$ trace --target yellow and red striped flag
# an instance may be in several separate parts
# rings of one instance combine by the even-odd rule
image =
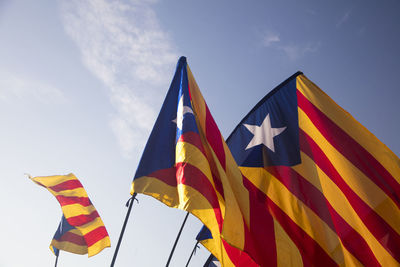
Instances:
[[[248,204],[249,216],[248,228],[244,230],[233,223],[225,221],[223,231],[224,238],[231,244],[249,253],[257,263],[263,266],[338,266],[400,266],[400,160],[394,153],[301,73],[296,73],[264,97],[239,124],[227,140],[228,145],[243,174],[243,179],[249,198],[243,198],[235,192],[236,201]],[[243,245],[243,235],[247,239]]]
[[[228,177],[234,177],[239,181],[243,180],[241,174],[201,94],[197,84],[186,62],[186,58],[182,57],[178,62],[177,69],[163,105],[147,143],[134,178],[131,189],[131,194],[140,193],[149,195],[171,207],[183,209],[198,217],[210,230],[213,238],[213,251],[223,266],[236,266],[235,261],[225,248],[226,242],[222,240],[220,236],[223,224],[226,217],[225,211],[228,205],[231,213],[230,218],[242,218],[234,222],[242,229],[246,228],[245,223],[241,216],[247,212],[242,211],[233,197],[233,190],[230,186]]]
[[[107,247],[110,247],[110,239],[106,229],[97,211],[88,197],[87,193],[78,179],[72,174],[63,175],[36,177],[30,178],[37,184],[44,187],[55,196],[62,208],[63,216],[59,226],[55,234],[51,243],[50,248],[57,257],[60,249],[62,250],[77,254],[88,254],[89,257],[95,255]]]

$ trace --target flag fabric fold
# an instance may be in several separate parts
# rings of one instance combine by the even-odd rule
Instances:
[[[253,259],[246,253],[242,251],[237,248],[230,245],[224,240],[222,240],[223,246],[222,248],[217,247],[217,243],[218,244],[207,227],[203,226],[200,231],[196,237],[196,240],[209,250],[212,254],[204,266],[214,266],[211,264],[216,264],[217,259],[221,257],[221,253],[228,256],[233,265],[239,267],[243,266],[244,267],[255,267],[260,265],[255,263]]]
[[[243,182],[249,196],[249,210],[248,239],[252,245],[247,246],[230,231],[221,232],[228,243],[248,252],[260,266],[295,266],[299,265],[350,266],[398,266],[400,262],[400,183],[400,160],[395,154],[313,83],[301,73],[296,73],[272,91],[258,103],[238,125],[226,141],[243,175]],[[234,226],[225,220],[224,230]]]
[[[54,195],[60,204],[63,214],[61,221],[51,243],[50,248],[56,256],[59,254],[59,250],[62,250],[77,254],[86,254],[90,257],[97,254],[105,248],[110,246],[110,239],[106,229],[97,211],[88,197],[87,193],[78,179],[72,174],[67,175],[45,176],[31,178],[35,183],[46,188],[50,192]]]
[[[233,223],[238,230],[236,237],[242,243],[246,242],[242,231],[245,227],[248,211],[245,205],[240,206],[234,197],[234,188],[231,188],[230,179],[240,182],[234,185],[239,188],[245,186],[241,184],[242,176],[204,100],[184,56],[178,60],[176,71],[166,97],[145,148],[131,186],[131,194],[140,193],[154,197],[168,206],[185,210],[197,217],[207,226],[213,237],[214,252],[223,266],[235,266],[224,248],[225,241],[221,239],[223,221],[241,218]],[[244,204],[249,196],[244,196]],[[240,194],[246,193],[241,189]],[[229,215],[225,211],[229,209]]]

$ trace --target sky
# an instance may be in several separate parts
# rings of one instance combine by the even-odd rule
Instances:
[[[44,0],[38,1],[0,0],[0,178],[2,183],[0,198],[0,252],[0,267],[53,266],[55,258],[48,247],[62,215],[59,204],[49,192],[30,181],[24,174],[39,176],[74,173],[82,183],[105,224],[113,246],[90,258],[61,251],[58,266],[109,266],[127,209],[124,204],[129,198],[130,185],[143,149],[172,79],[178,58],[185,56],[222,135],[226,137],[255,104],[272,89],[297,71],[301,71],[389,147],[396,155],[400,155],[399,133],[400,129],[400,87],[397,80],[400,72],[400,2],[396,0],[283,1],[263,0],[242,1],[234,0],[206,1],[150,0]],[[185,215],[184,211],[170,208],[147,196],[140,195],[134,206],[115,266],[165,266],[171,248]],[[184,266],[195,243],[195,237],[202,225],[195,217],[189,216],[170,266]],[[202,266],[209,254],[202,246],[193,258],[190,266]]]

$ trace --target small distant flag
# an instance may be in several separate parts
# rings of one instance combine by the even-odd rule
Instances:
[[[246,237],[252,247],[241,246],[241,239],[236,239],[242,228],[238,228],[235,224],[225,222],[224,229],[236,229],[236,231],[223,231],[222,234],[227,241],[249,253],[256,262],[264,266],[400,266],[400,160],[393,152],[313,83],[301,73],[296,73],[272,91],[259,102],[239,124],[226,141],[244,177],[243,181],[249,193],[249,199],[239,199],[249,206],[250,222]]]
[[[91,202],[85,190],[79,180],[72,174],[62,175],[38,177],[30,177],[35,183],[48,189],[56,198],[60,204],[63,212],[61,221],[51,243],[50,248],[57,257],[60,249],[62,250],[77,254],[86,254],[90,257],[97,254],[105,248],[110,246],[110,239],[103,223],[97,211]]]

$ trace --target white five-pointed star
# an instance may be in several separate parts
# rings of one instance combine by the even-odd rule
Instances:
[[[264,144],[267,147],[274,152],[275,152],[275,150],[273,138],[278,135],[282,133],[287,127],[276,128],[272,128],[270,118],[268,113],[261,125],[262,126],[243,124],[253,135],[254,135],[252,139],[248,145],[247,144],[246,150],[252,147],[256,146],[260,144]]]
[[[179,101],[178,105],[177,114],[177,118],[172,121],[175,123],[176,123],[178,128],[182,130],[183,118],[186,113],[190,113],[193,114],[193,113],[192,109],[188,106],[184,106],[183,102],[184,100],[184,96],[183,93]]]

